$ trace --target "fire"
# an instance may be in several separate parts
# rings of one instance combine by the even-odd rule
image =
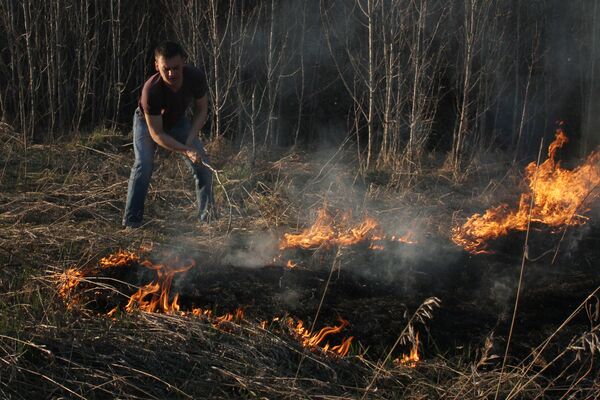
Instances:
[[[205,317],[211,319],[213,314],[212,311],[213,310],[197,308],[193,308],[192,311],[192,315],[199,317]]]
[[[547,159],[538,167],[534,161],[525,168],[525,181],[529,190],[521,195],[518,208],[514,211],[505,203],[487,210],[484,214],[474,214],[461,226],[453,227],[452,232],[452,240],[466,250],[473,253],[487,253],[486,245],[487,241],[506,235],[510,230],[526,231],[528,218],[531,212],[531,221],[541,223],[553,228],[564,226],[574,226],[584,224],[588,218],[583,215],[590,209],[584,205],[594,190],[600,183],[600,152],[593,152],[587,158],[584,163],[572,170],[563,169],[555,159],[556,151],[569,141],[562,129],[558,127],[554,140],[549,146]]]
[[[143,260],[139,254],[148,252],[148,249],[141,249],[139,253],[121,250],[115,253],[100,259],[96,268],[81,269],[69,268],[59,276],[59,293],[69,306],[75,303],[71,297],[73,291],[86,277],[97,276],[100,271],[115,268],[133,268],[137,266],[155,271],[156,277],[154,281],[141,287],[129,297],[128,302],[124,308],[124,312],[132,312],[136,310],[151,313],[159,312],[164,313],[177,313],[181,315],[190,315],[207,318],[216,327],[220,329],[229,322],[241,322],[244,317],[244,310],[239,308],[232,313],[227,313],[217,317],[213,317],[213,312],[209,309],[193,308],[189,311],[180,310],[179,293],[172,294],[171,288],[175,275],[185,272],[196,266],[194,259],[183,260],[176,256],[165,256],[166,260],[161,263],[154,263],[148,260]],[[109,317],[114,318],[121,307],[117,305],[109,310],[106,314]]]
[[[223,315],[217,317],[213,317],[213,313],[211,309],[193,308],[191,312],[192,316],[204,318],[211,322],[213,327],[218,328],[216,329],[226,330],[232,326],[227,323],[239,323],[244,320],[244,311],[242,308],[238,308],[232,313],[227,313]],[[185,315],[187,313],[183,312],[181,313]]]
[[[335,246],[349,246],[364,242],[371,242],[370,248],[376,250],[383,249],[382,241],[395,241],[407,243],[413,243],[410,233],[398,238],[395,236],[390,237],[386,236],[381,226],[377,220],[368,216],[357,224],[352,225],[352,214],[349,210],[343,214],[339,223],[336,223],[326,207],[322,207],[318,212],[316,220],[312,226],[297,234],[285,233],[279,245],[280,250],[295,248],[308,249],[312,249],[322,247],[327,248],[331,248]]]
[[[140,262],[140,258],[138,254],[133,252],[120,250],[118,252],[102,258],[98,262],[99,269],[89,268],[78,268],[72,267],[67,269],[58,276],[58,291],[60,296],[71,306],[77,302],[74,299],[70,298],[71,294],[80,284],[85,278],[97,275],[99,271],[111,268],[119,268],[128,267]],[[141,252],[149,251],[142,247]],[[111,310],[113,315],[116,311]]]
[[[290,234],[286,233],[280,243],[280,250],[299,247],[304,249],[308,249],[330,244],[336,239],[336,234],[333,228],[333,221],[330,215],[325,208],[318,210],[317,219],[313,225],[299,234]]]
[[[67,300],[70,296],[72,292],[79,284],[84,277],[84,274],[82,270],[74,268],[69,268],[60,275],[59,280],[59,286],[58,288],[59,294],[63,299]]]
[[[408,355],[404,354],[399,358],[394,359],[394,365],[399,365],[408,366],[412,368],[415,368],[417,364],[420,360],[420,357],[418,351],[419,339],[418,332],[415,337],[415,342],[414,342],[410,352]]]
[[[164,264],[154,264],[149,261],[145,261],[140,264],[146,267],[157,272],[157,280],[140,288],[136,293],[131,296],[129,301],[125,308],[126,311],[130,312],[136,309],[146,312],[159,312],[170,313],[177,312],[181,309],[178,302],[179,294],[175,294],[172,301],[169,300],[171,287],[174,276],[179,273],[185,272],[195,266],[195,262],[192,260],[181,261],[177,257]]]
[[[311,349],[320,348],[326,352],[331,352],[342,357],[346,356],[353,339],[352,336],[343,340],[341,344],[335,346],[331,346],[327,342],[323,347],[319,346],[325,339],[327,337],[338,333],[350,324],[347,321],[340,318],[339,320],[340,324],[332,327],[324,327],[318,333],[313,334],[306,328],[301,320],[294,322],[293,318],[288,318],[288,323],[290,327],[295,334],[300,340],[303,346]]]
[[[140,262],[140,258],[138,254],[134,252],[121,250],[116,253],[100,259],[99,264],[100,268],[104,269],[111,268],[129,267],[133,264]]]
[[[286,265],[288,269],[289,268],[292,269],[296,267],[297,265],[297,263],[291,260],[288,260]]]
[[[231,322],[239,322],[243,320],[244,318],[244,310],[241,308],[237,308],[234,313],[227,313],[221,316],[217,317],[213,323],[213,327],[214,326],[218,328],[223,324]]]
[[[399,237],[395,236],[393,236],[388,240],[409,244],[413,244],[417,243],[415,239],[413,237],[413,233],[409,231],[404,235]]]

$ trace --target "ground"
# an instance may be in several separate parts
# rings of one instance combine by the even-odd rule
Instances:
[[[244,152],[233,151],[223,140],[208,145],[222,184],[215,184],[219,218],[206,225],[196,222],[191,177],[182,161],[160,150],[146,209],[146,225],[139,230],[124,230],[120,224],[133,152],[127,135],[102,131],[50,145],[24,145],[9,130],[3,133],[0,163],[0,313],[0,394],[6,398],[232,398],[452,398],[468,396],[479,398],[598,398],[597,366],[592,362],[598,346],[597,294],[600,278],[597,272],[599,233],[593,217],[585,227],[554,231],[533,224],[517,304],[516,297],[523,256],[524,233],[514,233],[491,244],[492,254],[472,255],[450,241],[451,228],[471,214],[518,196],[521,166],[510,167],[498,154],[477,158],[462,179],[451,178],[434,159],[417,173],[390,179],[391,174],[358,174],[351,155],[324,149],[306,152],[273,152],[259,156],[254,164]],[[243,307],[245,319],[223,324],[188,314],[126,313],[122,310],[135,287],[151,282],[155,276],[137,262],[125,270],[104,272],[77,288],[80,302],[72,305],[59,295],[59,277],[68,267],[97,272],[99,259],[121,250],[137,251],[152,244],[149,256],[158,262],[165,253],[195,260],[196,267],[174,278],[172,291],[180,294],[181,310],[210,309],[217,316]],[[367,214],[377,219],[389,235],[413,232],[414,243],[384,242],[385,250],[370,249],[368,244],[279,251],[278,244],[284,232],[298,232],[311,225],[324,203],[334,214],[351,208],[357,220]],[[342,358],[317,349],[303,349],[286,322],[289,316],[317,329],[337,324],[339,316],[350,323],[332,342],[354,337],[348,356]],[[417,331],[421,359],[415,368],[394,365],[391,360],[409,352]],[[518,307],[507,360],[502,363],[516,303]],[[104,314],[118,304],[121,310],[110,318]],[[287,268],[289,258],[299,265]]]

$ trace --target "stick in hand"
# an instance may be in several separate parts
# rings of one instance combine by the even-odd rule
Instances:
[[[185,152],[185,155],[189,158],[192,163],[196,164],[200,164],[202,163],[202,159],[199,153],[194,149],[190,150],[186,150]]]

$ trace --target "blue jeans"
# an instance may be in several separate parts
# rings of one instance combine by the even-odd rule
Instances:
[[[134,113],[133,124],[133,138],[135,161],[132,167],[128,185],[128,190],[125,211],[123,219],[123,226],[139,227],[143,221],[144,204],[153,170],[154,162],[154,155],[157,145],[151,137],[142,111],[138,108]],[[188,158],[184,156],[185,161],[192,171],[194,176],[199,219],[203,221],[207,218],[209,206],[213,205],[212,180],[212,172],[204,166],[192,163]],[[191,127],[189,119],[184,116],[170,129],[165,132],[180,142],[185,143]],[[202,143],[197,136],[191,145],[201,154],[203,161],[209,162]]]

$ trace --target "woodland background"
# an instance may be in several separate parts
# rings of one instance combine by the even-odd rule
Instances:
[[[598,0],[347,0],[293,1],[207,0],[159,1],[1,0],[0,5],[0,111],[2,123],[9,124],[24,143],[48,143],[66,134],[90,132],[101,127],[128,132],[143,81],[153,72],[152,48],[167,38],[180,41],[190,54],[189,62],[206,69],[210,88],[211,117],[205,133],[214,139],[220,137],[256,152],[276,146],[312,145],[348,143],[355,147],[360,168],[415,170],[430,151],[439,150],[452,170],[461,171],[481,147],[504,149],[515,162],[536,153],[542,135],[552,135],[556,120],[565,120],[567,134],[577,144],[569,146],[574,156],[584,155],[600,142],[599,45],[600,37]]]

